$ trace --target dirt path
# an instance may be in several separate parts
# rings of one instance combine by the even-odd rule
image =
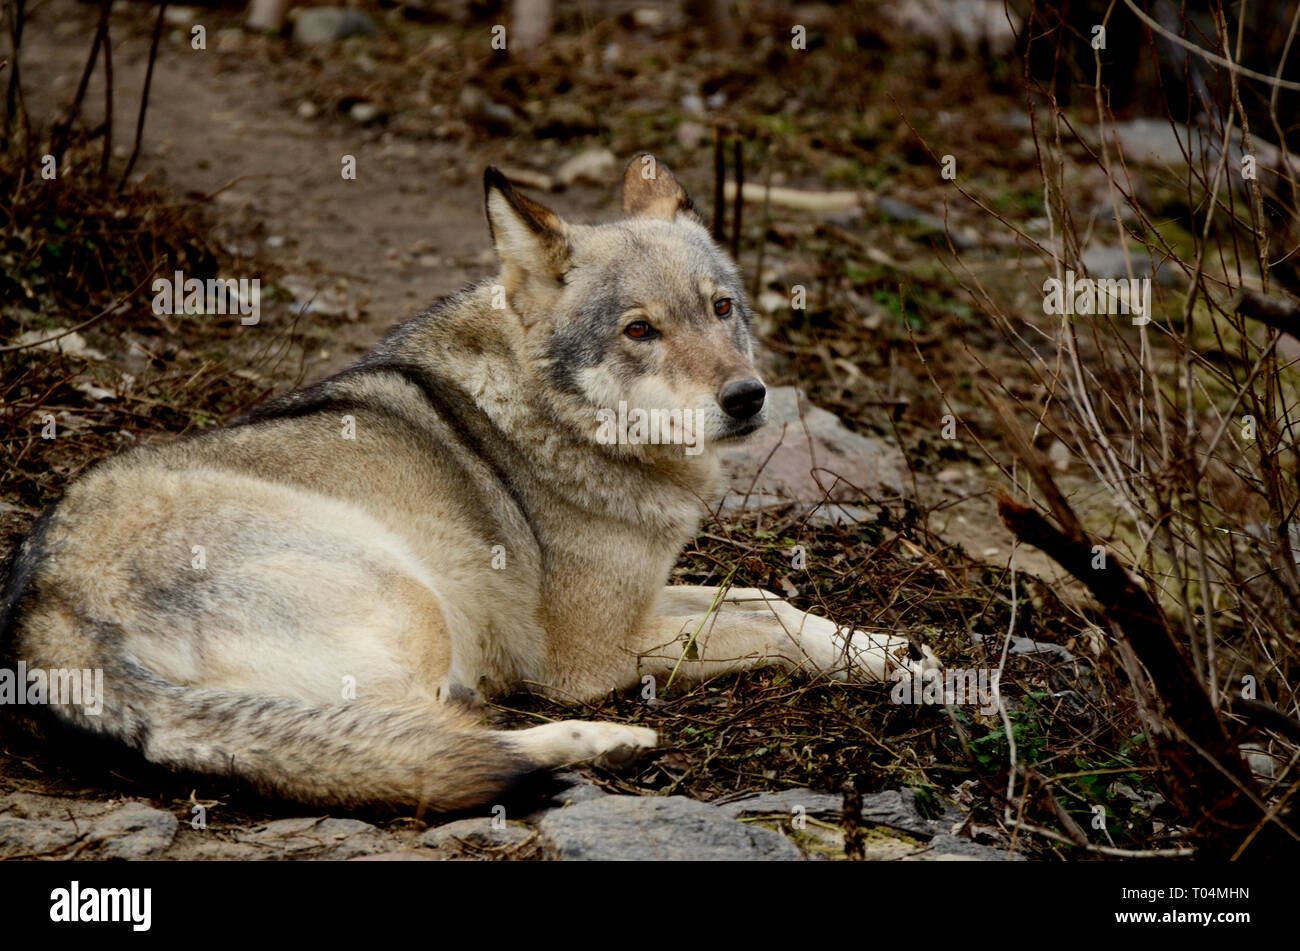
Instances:
[[[256,59],[221,50],[238,39],[219,33],[239,22],[236,14],[199,11],[208,28],[206,51],[190,50],[186,28],[168,28],[156,64],[142,152],[134,173],[194,197],[216,194],[211,204],[219,246],[238,256],[241,267],[223,277],[258,277],[265,268],[282,272],[295,295],[333,311],[345,311],[351,321],[309,358],[309,379],[333,372],[373,345],[386,328],[436,299],[488,274],[493,263],[482,207],[480,179],[483,168],[502,159],[489,147],[466,147],[460,142],[417,140],[334,115],[302,116],[285,80]],[[94,31],[95,9],[71,0],[55,0],[32,13],[22,64],[33,115],[48,116],[71,100]],[[114,150],[127,156],[146,65],[154,8],[133,5],[114,12]],[[597,212],[599,197],[581,189],[548,199],[562,212],[583,218]],[[86,112],[94,122],[103,117],[102,71],[97,71],[88,89]],[[344,156],[355,156],[356,179],[343,178]],[[456,89],[444,92],[454,102]]]

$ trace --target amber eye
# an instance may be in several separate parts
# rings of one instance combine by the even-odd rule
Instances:
[[[713,307],[716,315],[721,318],[726,318],[731,314],[732,308],[732,300],[728,298],[723,298],[714,302]]]
[[[646,321],[638,320],[628,324],[624,331],[627,336],[632,339],[641,340],[649,339],[658,336],[658,332]]]

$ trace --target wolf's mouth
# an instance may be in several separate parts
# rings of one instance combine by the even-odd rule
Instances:
[[[715,441],[728,442],[740,440],[758,430],[765,422],[764,417],[758,416],[745,421],[735,423],[732,427],[717,437]]]

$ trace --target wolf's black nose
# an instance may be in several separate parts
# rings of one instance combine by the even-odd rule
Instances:
[[[719,396],[719,402],[724,411],[731,417],[742,420],[748,419],[756,414],[763,408],[766,392],[764,385],[757,378],[749,378],[725,384]]]

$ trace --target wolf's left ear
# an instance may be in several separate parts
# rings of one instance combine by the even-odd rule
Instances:
[[[558,279],[567,271],[570,249],[564,221],[551,210],[517,192],[503,173],[495,167],[489,167],[484,175],[485,203],[492,240],[505,270],[532,277]]]
[[[623,184],[623,212],[629,216],[646,216],[674,220],[679,214],[687,216],[702,224],[703,220],[690,196],[666,166],[650,153],[641,153],[630,162],[625,172]]]

